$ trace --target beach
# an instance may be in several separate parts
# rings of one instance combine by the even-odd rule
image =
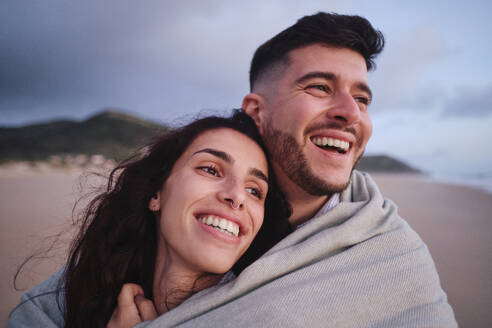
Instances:
[[[432,182],[421,176],[409,175],[387,175],[373,175],[384,195],[394,201],[399,206],[399,214],[416,230],[427,245],[435,262],[441,280],[441,284],[448,296],[449,301],[453,308],[460,327],[492,327],[492,278],[492,194],[474,188]]]
[[[400,214],[419,234],[429,247],[441,279],[441,283],[455,312],[460,327],[492,327],[492,314],[490,310],[492,303],[492,260],[492,194],[473,188],[433,182],[421,175],[372,174],[385,196],[398,204]],[[44,256],[44,248],[49,247],[56,236],[60,237],[55,244],[47,258],[29,262],[17,280],[18,287],[26,290],[45,279],[62,266],[69,238],[73,203],[89,190],[80,188],[80,184],[98,185],[96,180],[88,180],[80,177],[84,170],[43,167],[33,169],[26,165],[6,167],[0,167],[0,216],[1,232],[0,245],[1,277],[0,290],[3,296],[0,307],[0,326],[4,326],[9,313],[22,295],[22,291],[16,291],[13,286],[13,278],[18,266],[26,257],[40,251]]]

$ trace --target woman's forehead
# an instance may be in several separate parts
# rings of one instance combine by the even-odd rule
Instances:
[[[228,128],[219,128],[207,131],[201,134],[190,144],[185,153],[189,156],[204,149],[212,149],[224,152],[231,156],[234,161],[245,161],[251,164],[255,163],[255,166],[262,165],[260,166],[267,167],[266,158],[264,153],[258,144],[249,137],[238,131]]]

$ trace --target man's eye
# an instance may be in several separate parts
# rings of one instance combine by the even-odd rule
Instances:
[[[317,85],[312,85],[308,86],[308,88],[313,89],[319,90],[324,92],[328,92],[331,90],[325,85],[321,85],[315,84]]]
[[[307,93],[315,97],[324,97],[331,94],[332,92],[329,86],[325,84],[313,84],[306,87],[305,90]]]
[[[365,105],[369,105],[370,103],[370,98],[366,97],[355,97],[354,99],[358,102],[363,104]]]
[[[258,188],[248,187],[247,186],[246,191],[254,196],[259,199],[262,199],[263,197],[262,193]]]
[[[197,168],[211,175],[215,176],[219,176],[219,173],[216,167],[212,166],[202,166]]]

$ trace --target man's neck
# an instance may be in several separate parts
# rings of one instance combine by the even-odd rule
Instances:
[[[331,196],[331,194],[320,196],[314,196],[309,194],[301,188],[281,172],[281,170],[277,170],[277,177],[279,185],[285,196],[292,208],[292,214],[289,219],[291,226],[295,227],[309,220],[315,215]]]
[[[314,196],[305,194],[300,196],[298,192],[297,194],[290,195],[286,195],[288,200],[292,207],[293,212],[289,220],[291,226],[295,227],[307,221],[313,217],[320,209],[326,202],[329,198],[329,195],[325,196]]]

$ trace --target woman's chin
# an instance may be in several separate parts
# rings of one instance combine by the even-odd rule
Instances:
[[[224,274],[230,270],[234,264],[236,260],[236,259],[227,260],[225,259],[217,261],[216,257],[215,259],[211,260],[208,261],[204,267],[204,272],[215,274],[219,275]]]

